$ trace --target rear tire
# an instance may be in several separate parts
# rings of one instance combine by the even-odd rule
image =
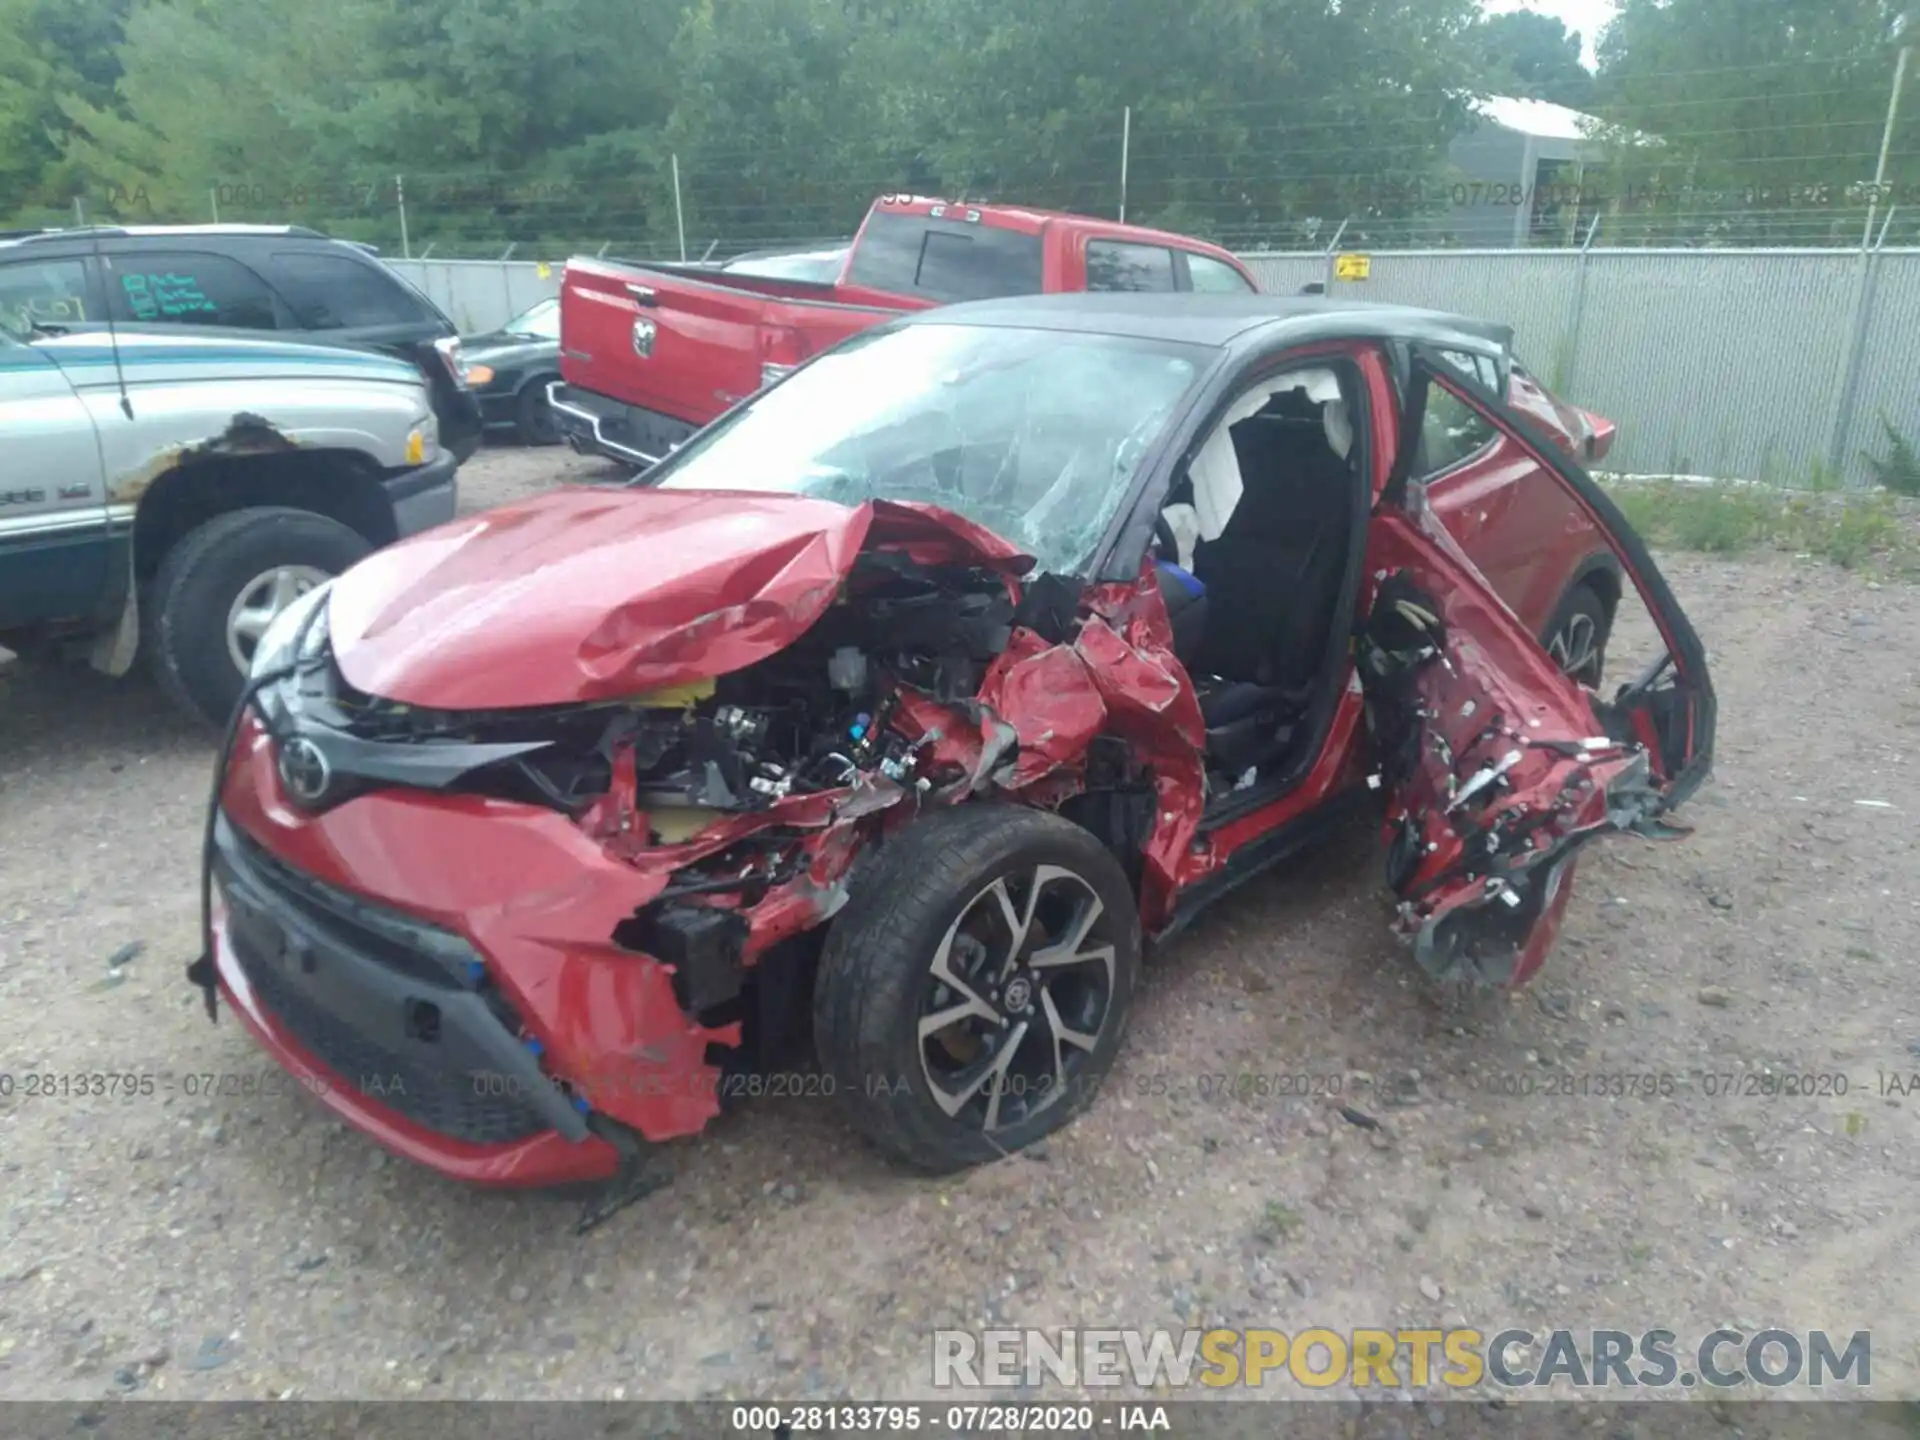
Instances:
[[[546,379],[541,379],[528,384],[519,394],[516,406],[516,431],[521,444],[531,447],[542,447],[556,445],[560,439],[558,427],[546,395]]]
[[[1609,640],[1612,617],[1606,601],[1591,584],[1582,581],[1569,590],[1546,629],[1542,642],[1558,667],[1572,678],[1596,690],[1600,687],[1604,672],[1606,647]]]
[[[1051,813],[998,804],[968,804],[919,819],[881,846],[827,938],[814,997],[815,1040],[821,1064],[857,1129],[888,1154],[924,1170],[942,1174],[1002,1157],[1069,1123],[1092,1099],[1121,1045],[1139,970],[1141,944],[1136,900],[1118,860],[1089,832]]]
[[[143,596],[144,648],[149,665],[169,698],[213,727],[226,724],[247,677],[229,645],[229,625],[237,606],[276,574],[285,573],[303,583],[340,574],[373,548],[357,532],[324,516],[293,508],[253,507],[218,515],[182,537],[165,556],[150,590]]]

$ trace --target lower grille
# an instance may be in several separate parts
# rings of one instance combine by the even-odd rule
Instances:
[[[243,954],[240,958],[253,991],[298,1043],[357,1095],[377,1101],[415,1123],[444,1136],[475,1145],[505,1144],[525,1139],[551,1127],[514,1096],[487,1094],[487,1077],[453,1074],[431,1068],[368,1040],[346,1023],[301,995],[269,964],[253,963]]]
[[[556,1127],[528,1098],[525,1082],[510,1084],[504,1074],[474,1073],[473,1024],[497,1026],[499,1038],[518,1057],[519,1018],[482,977],[454,978],[479,966],[478,957],[459,937],[320,882],[274,857],[223,819],[215,833],[230,890],[229,942],[253,992],[294,1041],[332,1073],[341,1088],[450,1139],[480,1146],[517,1142]],[[334,952],[325,974],[334,975],[334,993],[323,1001],[288,972],[283,954],[286,938],[279,922],[255,908],[264,901],[270,910],[298,916],[321,953]],[[370,1023],[383,1007],[414,1004],[432,1014],[433,1038]],[[479,995],[484,1021],[469,1013],[458,1036],[438,1035],[442,1007],[457,1000],[471,1011]],[[348,1017],[364,1012],[370,1017],[365,1027]]]

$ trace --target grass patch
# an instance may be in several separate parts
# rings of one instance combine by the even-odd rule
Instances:
[[[1289,1238],[1305,1225],[1304,1216],[1283,1202],[1271,1201],[1264,1206],[1254,1232],[1256,1239],[1267,1245],[1275,1245]]]
[[[1731,555],[1762,546],[1824,558],[1846,569],[1878,569],[1906,578],[1920,578],[1920,518],[1886,492],[1848,492],[1835,487],[1831,474],[1814,474],[1807,488],[1790,490],[1755,484],[1686,482],[1665,480],[1612,482],[1606,488],[1640,535],[1655,547]]]
[[[1892,423],[1883,413],[1880,417],[1888,448],[1887,456],[1881,458],[1862,451],[1863,457],[1874,473],[1877,483],[1892,492],[1909,497],[1920,496],[1920,451]]]

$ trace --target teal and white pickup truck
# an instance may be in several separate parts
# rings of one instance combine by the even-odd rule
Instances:
[[[217,725],[232,712],[260,634],[283,606],[373,549],[453,517],[458,458],[440,445],[430,394],[417,369],[397,359],[350,350],[207,335],[49,334],[36,327],[16,339],[0,326],[0,644],[20,652],[81,648],[96,668],[121,675],[143,654],[172,699]]]

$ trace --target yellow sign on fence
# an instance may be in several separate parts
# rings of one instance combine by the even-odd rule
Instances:
[[[1366,281],[1370,275],[1371,257],[1367,254],[1357,253],[1343,253],[1335,257],[1335,279],[1343,281]]]

